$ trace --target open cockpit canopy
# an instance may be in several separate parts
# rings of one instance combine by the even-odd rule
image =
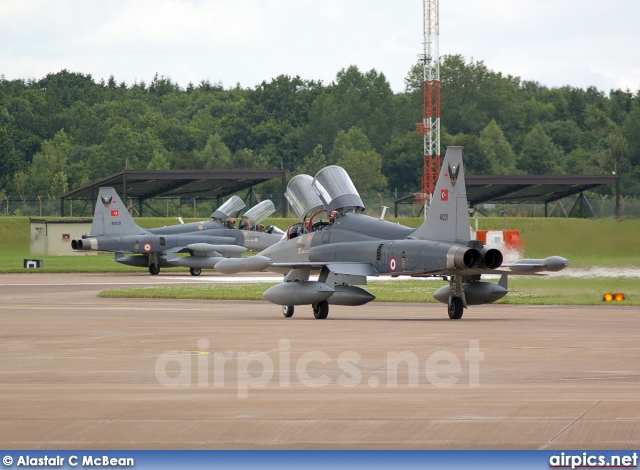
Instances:
[[[214,212],[211,216],[211,218],[225,220],[231,216],[237,213],[243,209],[246,205],[244,201],[237,195],[233,195]]]
[[[275,207],[272,201],[267,199],[267,200],[262,201],[244,213],[243,217],[249,221],[249,225],[252,227],[257,225],[276,211]]]
[[[307,215],[314,210],[322,206],[322,201],[312,186],[313,179],[310,175],[304,174],[299,174],[291,179],[288,184],[285,193],[285,197],[300,220],[304,221]]]
[[[352,207],[357,211],[363,211],[365,207],[355,186],[344,168],[336,165],[330,165],[320,170],[316,175],[312,182],[312,186],[320,198],[324,206],[329,212],[334,211],[339,211],[344,212]]]

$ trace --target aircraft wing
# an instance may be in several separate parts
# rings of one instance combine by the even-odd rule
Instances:
[[[326,264],[327,268],[332,272],[339,274],[351,275],[370,276],[378,276],[379,272],[368,263],[338,263],[332,262]]]
[[[227,259],[235,259],[239,260],[241,253],[248,251],[247,248],[236,245],[217,245],[206,243],[193,243],[167,252],[167,263],[174,266],[180,266],[192,268],[205,268],[212,269],[221,261]],[[176,256],[177,253],[189,253],[191,256]]]
[[[298,269],[307,267],[310,268],[322,268],[326,266],[330,271],[339,274],[369,276],[378,276],[379,272],[368,263],[350,262],[300,262],[284,263],[271,263],[270,266],[276,268],[281,268]]]
[[[504,274],[535,274],[541,271],[554,272],[560,271],[569,265],[569,261],[562,257],[558,256],[551,256],[544,259],[522,259],[512,263],[504,264],[496,270]]]
[[[512,263],[506,263],[495,269],[472,268],[452,271],[448,270],[433,272],[422,272],[421,275],[460,275],[464,276],[469,275],[487,274],[506,275],[523,275],[544,276],[549,272],[555,272],[560,271],[569,266],[569,261],[562,257],[558,256],[551,256],[544,259],[522,259]],[[409,275],[419,275],[416,272]]]
[[[398,273],[401,275],[406,275],[415,277],[460,275],[464,276],[490,274],[503,275],[528,275],[543,276],[547,273],[560,271],[568,266],[569,262],[565,258],[558,256],[552,256],[544,259],[522,259],[512,263],[502,264],[499,268],[491,269],[486,268],[448,269],[441,269],[429,271],[423,270],[416,272],[406,272]]]
[[[274,262],[269,258],[259,255],[244,258],[226,259],[217,264],[215,269],[220,272],[227,274],[236,274],[240,272],[253,271],[261,271],[270,268],[290,269],[288,270],[305,268],[314,269],[320,269],[326,266],[330,271],[337,274],[369,276],[378,276],[379,274],[369,263],[349,262],[303,262],[299,261],[289,262]]]

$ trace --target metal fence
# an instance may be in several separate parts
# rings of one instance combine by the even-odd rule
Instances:
[[[547,216],[554,217],[573,217],[600,218],[616,216],[615,198],[595,195],[586,195],[583,199],[571,197],[548,203],[526,204],[481,204],[476,208],[485,216],[501,216],[505,210],[510,216],[541,217]],[[129,200],[128,204],[134,216],[207,218],[218,208],[217,199],[201,198],[190,199],[178,198],[157,198],[140,203],[136,200]],[[59,217],[61,213],[61,204],[58,198],[41,197],[22,199],[6,197],[0,201],[0,215],[40,217]],[[395,199],[404,195],[386,194],[378,194],[374,196],[366,195],[361,196],[368,215],[379,217],[385,211],[385,217],[393,217],[396,213]],[[95,199],[78,198],[67,200],[64,207],[64,216],[77,217],[81,216],[92,217],[95,205]],[[622,197],[620,203],[620,218],[640,218],[640,198]],[[424,206],[413,203],[397,204],[397,217],[419,217],[423,215]],[[275,216],[281,216],[284,197],[270,196],[277,210]],[[287,208],[288,216],[294,217],[293,211]]]

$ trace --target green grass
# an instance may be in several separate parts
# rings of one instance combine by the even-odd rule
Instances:
[[[604,304],[602,297],[605,292],[621,292],[625,294],[625,300],[621,302],[613,302],[609,305],[629,305],[636,306],[640,305],[640,282],[634,278],[585,278],[510,276],[509,281],[509,295],[496,303],[511,304],[559,305],[595,305]]]
[[[615,219],[576,219],[511,217],[507,219],[508,229],[519,229],[525,248],[524,253],[525,257],[540,258],[555,254],[563,256],[570,260],[571,267],[606,266],[629,267],[640,266],[640,250],[637,242],[640,231],[640,219],[629,219],[619,221]],[[30,227],[28,217],[10,217],[0,216],[0,272],[23,272],[23,259],[32,257],[29,246]],[[96,256],[37,256],[44,261],[44,272],[115,272],[138,271],[142,269],[124,266],[114,262],[112,254],[104,254]],[[139,225],[148,228],[175,224],[176,220],[172,218],[136,218]],[[504,222],[502,218],[479,218],[479,229],[502,229]],[[264,224],[273,224],[284,230],[296,219],[272,218],[266,220]],[[412,227],[417,227],[423,222],[419,217],[406,219],[387,219],[393,222],[399,222]],[[199,219],[185,219],[185,222],[195,221]],[[184,269],[176,268],[176,272],[184,272]],[[471,222],[475,226],[473,218]]]
[[[527,276],[521,277],[511,276],[509,280],[509,294],[497,303],[506,304],[557,305],[594,305],[603,304],[602,295],[608,291],[625,293],[626,299],[622,302],[614,302],[608,305],[620,305],[635,306],[640,305],[640,284],[637,279],[621,278],[597,278],[533,277]],[[182,299],[223,300],[263,300],[262,293],[274,283],[251,283],[249,284],[225,284],[186,286],[167,286],[109,290],[101,293],[99,297],[118,298],[159,298]],[[395,280],[391,281],[374,281],[367,284],[367,289],[376,296],[376,302],[383,302],[436,303],[432,296],[434,291],[447,283],[435,280]]]

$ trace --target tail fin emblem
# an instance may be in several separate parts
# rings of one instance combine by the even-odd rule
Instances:
[[[455,186],[458,178],[459,170],[460,165],[454,166],[453,169],[449,163],[448,167],[448,171],[450,180],[452,186]]]
[[[102,201],[105,207],[108,208],[109,208],[112,202],[112,196],[109,196],[108,198],[104,196],[101,196]]]

